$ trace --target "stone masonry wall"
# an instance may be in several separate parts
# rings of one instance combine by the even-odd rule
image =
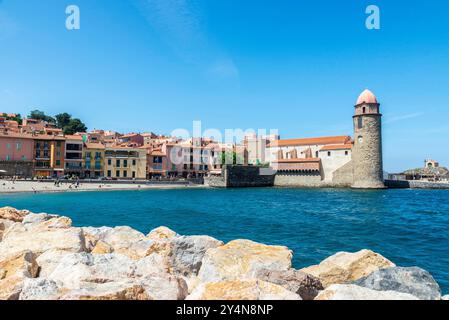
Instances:
[[[362,128],[358,128],[358,120],[359,116],[354,117],[355,136],[354,137],[354,146],[352,155],[354,182],[352,187],[359,188],[378,188],[383,186],[382,146],[381,129],[381,115],[363,115],[362,118],[363,123]]]
[[[278,172],[275,177],[274,181],[274,185],[280,187],[322,187],[323,183],[322,178],[319,172],[315,173],[280,173]]]
[[[273,186],[274,182],[274,174],[262,174],[265,169],[255,166],[236,166],[226,165],[222,170],[222,176],[213,176],[205,178],[205,184],[206,184],[212,187],[245,188],[246,187],[266,187]]]
[[[353,166],[352,161],[351,161],[346,164],[340,168],[333,172],[333,179],[332,181],[336,186],[349,187],[352,185],[353,181]]]

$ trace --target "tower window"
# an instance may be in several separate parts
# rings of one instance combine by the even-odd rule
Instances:
[[[349,154],[349,152],[347,151],[345,151],[345,155],[348,156]]]
[[[362,110],[364,111],[362,111],[364,115],[366,112],[366,107],[362,107],[364,108]]]
[[[359,130],[360,129],[363,127],[363,121],[362,117],[358,117],[358,121],[357,119],[358,123],[357,125]]]
[[[328,152],[328,157],[332,156],[331,155],[331,152],[329,150]]]

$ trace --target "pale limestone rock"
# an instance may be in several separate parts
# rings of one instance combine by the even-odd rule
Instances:
[[[91,252],[93,254],[105,254],[112,253],[113,251],[113,247],[107,243],[101,240],[100,240],[98,241],[97,241],[94,247]]]
[[[29,229],[25,226],[20,224],[14,224],[5,232],[2,243],[0,241],[0,260],[3,256],[7,256],[22,253],[26,251],[32,251],[38,255],[46,251],[54,249],[72,252],[80,252],[84,251],[84,236],[80,228],[61,228],[33,227]]]
[[[320,279],[325,288],[326,287],[332,284],[342,284],[352,282],[368,275],[377,270],[385,268],[393,267],[396,265],[384,257],[370,250],[362,250],[356,253],[340,252],[324,260],[319,265],[315,265],[300,270],[312,275]]]
[[[230,242],[223,246],[207,250],[202,261],[202,265],[200,270],[198,276],[202,282],[214,282],[226,280],[232,280],[248,278],[253,278],[261,269],[272,270],[286,270],[290,269],[291,265],[292,252],[287,247],[279,246],[271,246],[257,243],[247,240],[236,240]]]
[[[27,252],[13,256],[5,257],[0,260],[0,300],[17,300],[19,297],[25,279],[31,277],[36,277],[38,273],[38,265],[37,265],[34,253],[27,251]]]
[[[144,287],[149,297],[153,300],[184,300],[188,294],[188,288],[185,280],[179,277],[167,274],[161,273],[159,274],[154,274],[143,278],[139,278],[135,280],[138,284]]]
[[[254,279],[248,279],[246,280],[237,280],[205,283],[203,283],[196,287],[192,293],[185,300],[301,300],[300,296],[278,285],[260,280]]]
[[[33,279],[29,278],[25,280],[18,300],[58,300],[67,290],[59,287],[55,281],[49,280],[45,278],[37,278]]]
[[[118,253],[129,256],[131,258],[136,260],[146,255],[146,250],[141,248],[137,243],[141,241],[148,240],[143,234],[129,227],[123,226],[125,227],[119,227],[111,228],[107,227],[95,228],[82,228],[86,239],[86,250],[89,252],[94,249],[98,241],[101,241],[108,244],[112,248],[114,253]]]
[[[152,240],[171,239],[178,236],[178,234],[172,230],[166,227],[162,226],[151,231],[147,236],[148,239]]]
[[[392,291],[379,291],[366,288],[351,284],[334,284],[319,293],[315,300],[419,300],[418,298],[410,294],[400,292]]]
[[[70,289],[78,289],[82,288],[84,283],[88,282],[95,283],[102,283],[113,282],[122,279],[133,277],[136,267],[133,261],[127,257],[119,254],[92,255],[87,253],[75,253],[64,256],[59,264],[48,277],[51,280],[62,283],[63,287]]]
[[[35,213],[31,213],[29,214],[23,218],[22,223],[25,224],[37,224],[45,222],[51,219],[59,218],[59,216],[57,215],[53,215],[45,213],[41,213],[37,214]]]
[[[14,208],[10,207],[2,207],[4,208],[0,208],[0,219],[11,220],[9,221],[18,222],[22,222],[23,218],[31,212],[27,210],[18,210]]]
[[[169,272],[169,266],[166,259],[162,256],[155,253],[135,261],[135,267],[134,276],[139,277],[144,277],[153,274],[161,274]]]
[[[38,256],[36,260],[40,270],[39,271],[39,277],[46,277],[53,272],[56,267],[61,261],[65,256],[71,254],[70,252],[63,250],[54,249],[46,251],[45,252]]]
[[[188,277],[193,275],[196,276],[201,266],[203,257],[208,249],[216,248],[224,244],[220,241],[208,236],[182,236],[174,238],[171,242],[171,250],[169,254],[169,261],[170,267],[172,273],[179,274]]]
[[[449,295],[444,295],[446,296],[442,296],[441,299],[442,300],[449,300]]]
[[[62,300],[150,300],[150,298],[142,285],[139,285],[129,281],[116,281],[118,282],[100,283],[85,283],[82,288],[70,291],[60,298]]]

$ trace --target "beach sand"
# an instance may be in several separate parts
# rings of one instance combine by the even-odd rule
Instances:
[[[77,188],[70,183],[62,183],[59,187],[55,186],[53,182],[23,181],[19,181],[11,182],[13,181],[0,180],[0,194],[11,193],[24,193],[22,192],[31,193],[56,192],[68,192],[91,191],[102,191],[125,190],[135,190],[158,189],[179,189],[205,187],[201,185],[164,184],[139,184],[139,182],[133,183],[109,183],[106,181],[95,183],[82,183],[80,180],[80,184]]]

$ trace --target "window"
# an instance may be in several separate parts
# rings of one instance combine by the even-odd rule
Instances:
[[[187,170],[187,164],[184,164],[184,170]]]
[[[61,161],[60,160],[56,160],[56,166],[60,166],[61,165]]]
[[[328,157],[332,156],[331,155],[331,152],[329,150],[328,152]]]
[[[6,155],[6,161],[10,161],[11,160],[11,156],[10,155]]]
[[[108,165],[111,166],[112,164],[112,160],[110,159],[108,159]]]
[[[116,160],[116,167],[120,167],[120,160]]]
[[[132,173],[132,178],[135,178],[136,177],[136,173],[134,170]]]
[[[345,155],[348,156],[349,155],[349,151],[345,151]]]
[[[315,157],[318,158],[319,158],[319,153],[317,150],[315,153]]]
[[[22,157],[22,161],[26,161],[27,159],[27,157],[23,155]]]
[[[7,149],[11,149],[11,144],[9,143],[7,143],[6,146]]]
[[[111,177],[112,174],[110,169],[109,171],[108,169],[107,173],[107,177]]]
[[[128,160],[124,160],[124,165],[123,165],[126,169],[128,166]]]
[[[359,130],[360,129],[363,127],[363,121],[362,117],[358,117],[357,122],[358,120],[358,126],[357,124]]]
[[[61,145],[61,141],[57,141],[56,145],[58,146],[56,147],[60,147]]]
[[[366,112],[366,107],[363,107],[362,112],[364,115]]]
[[[132,165],[135,166],[136,166],[136,160],[134,160],[136,159],[132,160]]]
[[[118,169],[116,172],[116,176],[117,178],[120,177],[120,172]]]
[[[88,159],[92,158],[91,157],[91,152],[86,152],[85,154],[85,158]]]
[[[16,150],[19,151],[22,149],[22,143],[21,142],[17,142],[16,145]]]
[[[123,177],[126,178],[127,178],[127,173],[126,169],[123,173]]]
[[[49,153],[48,150],[44,150],[44,157],[49,157]]]

